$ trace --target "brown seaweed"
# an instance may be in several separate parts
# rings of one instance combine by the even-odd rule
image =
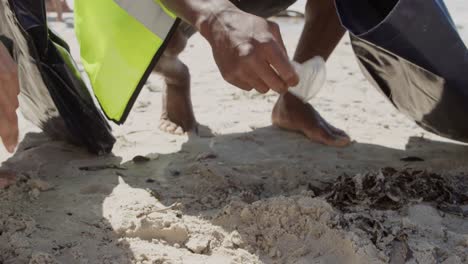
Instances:
[[[324,191],[326,199],[332,204],[341,210],[345,211],[349,211],[350,207],[359,206],[368,206],[373,209],[384,210],[397,210],[411,203],[422,202],[434,204],[441,211],[462,216],[466,216],[466,205],[468,205],[468,196],[467,192],[468,178],[464,177],[448,177],[422,170],[404,169],[406,170],[396,170],[392,168],[385,168],[375,173],[359,174],[352,177],[345,175],[339,177],[336,182]]]

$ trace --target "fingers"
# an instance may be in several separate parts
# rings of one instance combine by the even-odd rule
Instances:
[[[17,107],[18,109],[18,99],[15,95],[12,100],[8,101],[6,97],[0,95],[0,136],[2,139],[4,145],[8,152],[13,153],[16,147],[18,140],[19,129],[18,128],[18,118],[16,112]],[[1,84],[0,89],[6,87]]]
[[[287,88],[286,84],[281,80],[275,72],[262,58],[258,53],[253,52],[244,56],[244,60],[235,65],[228,65],[232,68],[228,71],[222,72],[224,79],[231,84],[236,86],[244,90],[249,91],[253,89],[257,90],[260,93],[266,93],[271,89],[280,92]]]
[[[6,141],[6,148],[9,153],[14,153],[15,150],[18,143],[19,134],[18,119],[18,118],[15,112],[11,127],[10,128],[10,132],[9,136]]]
[[[252,76],[250,81],[252,86],[257,91],[260,93],[264,94],[268,92],[270,89],[268,85],[260,78],[257,76]]]
[[[20,91],[19,87],[18,74],[17,65],[11,57],[8,51],[4,45],[0,43],[0,81],[5,82],[6,88],[1,91],[8,93],[6,94],[11,97],[16,97]]]
[[[275,70],[281,79],[285,82],[288,87],[296,86],[299,82],[299,78],[295,70],[289,60],[286,48],[281,34],[280,27],[276,23],[269,21],[270,32],[271,32],[275,40],[275,45],[270,45],[270,48],[265,50],[266,52],[266,58],[269,63]]]
[[[263,94],[268,92],[270,89],[268,85],[260,78],[255,74],[249,73],[245,73],[239,74],[244,77],[235,77],[225,78],[228,82],[237,87],[241,89],[246,91],[250,91],[254,89],[258,92]]]
[[[266,93],[271,89],[281,94],[286,92],[289,86],[278,74],[265,59],[265,55],[258,52],[245,56],[245,60],[237,65],[237,69],[236,67],[223,76],[226,81],[244,90],[250,91],[248,90],[254,89],[261,93]]]
[[[266,63],[259,60],[253,60],[249,66],[248,64],[245,70],[241,70],[236,74],[225,76],[224,75],[224,79],[233,85],[237,86],[243,90],[249,91],[253,89],[263,94],[268,92],[270,89],[280,93],[287,89],[287,85],[282,81],[270,66]]]
[[[252,83],[248,80],[247,75],[243,78],[240,77],[245,74],[239,73],[240,74],[232,73],[231,74],[223,75],[223,77],[226,81],[235,86],[243,90],[248,91],[252,90],[254,87]]]
[[[278,75],[269,65],[269,64],[265,62],[263,63],[259,62],[258,65],[259,65],[256,69],[257,74],[263,81],[267,86],[268,88],[273,90],[281,94],[286,92],[288,88],[288,86]]]
[[[4,45],[0,45],[0,136],[6,149],[11,153],[13,153],[17,145],[19,132],[18,125],[18,119],[16,112],[19,106],[18,95],[20,91],[17,68],[16,64]]]
[[[299,78],[293,66],[286,55],[282,52],[278,45],[269,45],[265,50],[265,58],[268,63],[273,67],[279,77],[286,83],[287,87],[292,87],[297,85],[299,81]]]
[[[235,47],[235,55],[229,60],[230,56],[219,55],[218,65],[225,80],[234,85],[239,87],[244,90],[256,89],[259,93],[265,93],[270,89],[282,94],[286,93],[289,87],[297,85],[299,79],[293,66],[290,62],[282,39],[278,25],[272,22],[268,22],[265,36],[255,39],[255,37]]]
[[[14,114],[13,117],[6,118],[2,116],[0,118],[0,136],[5,147],[8,152],[13,153],[15,150],[18,140],[19,131],[18,126],[18,119],[16,114]]]

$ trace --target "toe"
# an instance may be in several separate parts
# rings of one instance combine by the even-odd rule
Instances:
[[[172,133],[173,134],[178,127],[177,125],[173,123],[169,123],[166,128],[166,130],[168,133]]]
[[[330,125],[329,129],[333,132],[335,136],[339,137],[346,138],[350,141],[350,136],[344,131],[331,125]]]
[[[159,128],[160,130],[165,132],[167,127],[167,121],[162,120],[159,126]]]
[[[168,120],[166,120],[162,119],[160,122],[159,129],[164,132],[177,135],[182,135],[185,133],[184,129],[180,126]]]
[[[324,123],[332,133],[338,136],[345,137],[349,137],[347,133],[344,131],[334,126],[327,122],[328,121],[323,120]]]
[[[183,131],[182,127],[179,126],[172,132],[177,135],[183,135],[184,133],[184,129]]]
[[[350,137],[346,136],[345,136],[336,135],[335,138],[334,142],[331,143],[330,146],[339,147],[345,147],[350,145],[351,144],[351,140]]]
[[[170,132],[169,129],[169,128],[172,123],[167,120],[162,120],[159,127],[161,131],[166,132]]]
[[[349,145],[351,141],[350,142],[350,138],[346,135],[342,135],[334,133],[334,132],[327,127],[323,127],[319,128],[309,129],[302,132],[312,141],[326,145],[336,147],[344,147]]]

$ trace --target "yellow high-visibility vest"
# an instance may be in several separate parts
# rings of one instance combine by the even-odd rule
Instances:
[[[159,0],[76,0],[75,5],[75,25],[78,41],[80,45],[81,59],[92,86],[94,92],[107,118],[119,124],[123,123],[127,117],[139,93],[162,53],[170,37],[177,27],[179,21],[176,16],[164,7]]]

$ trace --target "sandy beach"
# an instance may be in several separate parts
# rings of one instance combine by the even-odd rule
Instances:
[[[360,71],[346,36],[327,64],[327,84],[312,103],[327,120],[348,132],[355,141],[349,148],[338,149],[311,143],[301,135],[284,131],[271,126],[271,111],[277,95],[242,91],[224,82],[214,63],[208,43],[198,34],[191,38],[182,59],[191,69],[194,111],[201,128],[200,135],[171,136],[158,130],[163,84],[157,76],[151,76],[126,124],[113,127],[117,141],[112,155],[96,157],[77,147],[48,138],[20,116],[21,143],[13,156],[0,149],[1,172],[14,172],[18,178],[17,183],[0,191],[0,264],[99,263],[296,263],[468,263],[468,203],[451,208],[447,204],[468,195],[468,146],[442,138],[425,131],[399,112],[374,88],[366,81]],[[280,25],[289,54],[293,54],[303,23],[302,19],[275,18]],[[74,34],[72,13],[65,15],[65,23],[55,22],[55,15],[51,13],[50,26],[69,42],[74,56],[79,63],[79,50]],[[468,4],[462,0],[446,0],[463,39],[468,43]],[[302,2],[293,7],[300,11]]]

